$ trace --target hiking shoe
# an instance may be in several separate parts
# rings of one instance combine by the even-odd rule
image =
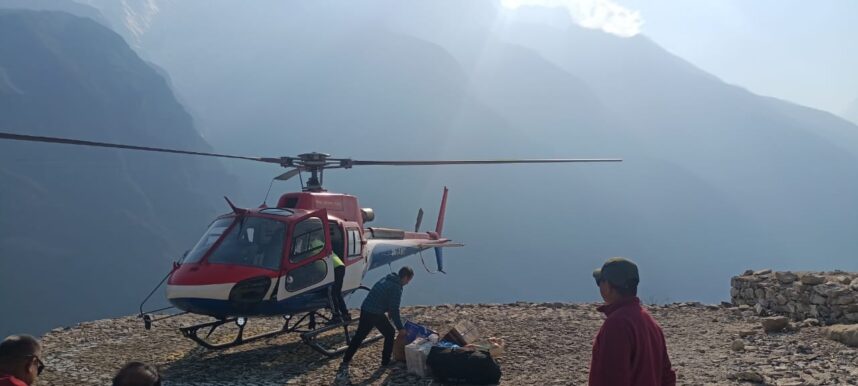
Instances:
[[[406,366],[405,362],[399,361],[392,361],[385,363],[383,361],[381,367],[387,369],[402,369],[406,368]]]
[[[349,363],[345,362],[341,363],[337,371],[336,375],[335,380],[340,381],[347,381],[349,378]]]

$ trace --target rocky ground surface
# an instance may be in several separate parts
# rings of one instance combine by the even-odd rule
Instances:
[[[48,366],[38,385],[108,385],[112,375],[123,363],[134,360],[156,364],[165,375],[168,385],[334,385],[347,383],[365,385],[426,385],[439,383],[415,376],[400,368],[378,369],[381,343],[375,342],[359,351],[352,364],[348,381],[335,379],[339,358],[328,359],[301,343],[297,335],[276,337],[221,351],[205,351],[180,335],[177,327],[205,320],[194,316],[183,316],[156,323],[152,330],[144,330],[141,321],[134,317],[90,322],[50,332],[43,338]],[[826,339],[823,327],[792,324],[783,332],[765,333],[759,317],[748,311],[734,307],[682,303],[648,308],[664,329],[679,384],[710,384],[727,385],[757,383],[776,385],[858,385],[858,349]],[[479,326],[485,334],[503,338],[507,345],[505,355],[498,360],[503,371],[502,385],[586,385],[592,340],[604,318],[593,304],[515,303],[509,304],[456,305],[406,308],[402,312],[412,320],[440,329],[456,320],[470,320]],[[249,326],[260,328],[279,328],[279,319],[250,320]]]

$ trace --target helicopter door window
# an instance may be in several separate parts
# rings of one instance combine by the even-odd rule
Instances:
[[[293,234],[292,246],[292,250],[290,254],[290,262],[294,263],[298,263],[314,256],[324,249],[325,241],[324,229],[322,219],[311,217],[296,224]]]
[[[336,254],[341,257],[346,256],[344,255],[345,249],[345,244],[342,230],[338,224],[332,222],[329,224],[332,252]]]
[[[360,256],[361,252],[361,243],[360,234],[357,229],[348,229],[348,257],[353,257]]]

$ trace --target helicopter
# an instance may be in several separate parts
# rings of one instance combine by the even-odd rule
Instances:
[[[212,317],[213,321],[179,328],[183,336],[208,349],[224,349],[283,334],[299,333],[302,341],[325,356],[334,356],[343,352],[351,338],[349,327],[359,319],[336,322],[333,313],[334,252],[341,258],[346,267],[342,288],[343,295],[369,289],[361,283],[367,272],[407,257],[433,249],[437,272],[444,273],[443,249],[465,246],[442,236],[449,189],[444,188],[434,231],[420,231],[424,210],[419,210],[414,230],[367,226],[376,218],[373,209],[360,207],[357,196],[327,191],[323,186],[324,171],[331,169],[350,169],[356,166],[403,166],[525,164],[597,162],[621,162],[621,159],[507,159],[495,160],[373,161],[333,157],[329,154],[314,152],[291,157],[252,157],[51,137],[0,132],[0,139],[237,159],[280,165],[288,170],[271,181],[286,181],[299,175],[302,191],[283,193],[272,208],[264,204],[256,208],[239,208],[225,197],[230,211],[214,219],[197,243],[172,265],[172,269],[140,304],[138,317],[142,319],[146,329],[151,329],[154,322],[189,313]],[[248,336],[244,334],[249,318],[280,316],[285,320],[281,328]],[[144,311],[144,305],[165,282],[166,298],[172,306]],[[216,342],[209,339],[215,329],[233,322],[239,328],[231,341]],[[341,328],[346,344],[335,348],[324,346],[318,338],[321,334]],[[181,310],[177,313],[155,316],[173,308]],[[363,342],[369,343],[382,337],[378,335]],[[305,184],[303,173],[310,174]]]

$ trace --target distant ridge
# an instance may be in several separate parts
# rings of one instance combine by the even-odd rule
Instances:
[[[39,333],[57,324],[128,313],[133,310],[144,292],[160,279],[177,257],[197,238],[208,220],[220,210],[219,196],[230,188],[215,188],[230,180],[218,162],[105,150],[1,141],[0,146],[0,291],[0,309],[14,310],[14,316],[0,321],[0,335],[22,332]],[[191,118],[176,100],[164,79],[138,57],[117,34],[88,18],[76,17],[64,12],[0,9],[0,127],[3,131],[145,145],[204,150],[211,149],[195,129]],[[9,294],[26,294],[26,301],[20,297]]]
[[[850,105],[846,107],[841,115],[845,118],[858,125],[858,98],[856,98]]]

